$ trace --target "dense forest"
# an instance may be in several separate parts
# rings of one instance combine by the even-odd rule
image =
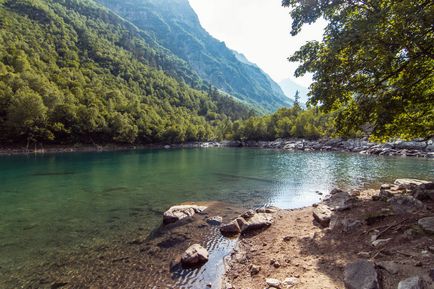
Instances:
[[[301,62],[295,76],[313,73],[307,109],[297,102],[291,107],[283,107],[266,116],[260,113],[292,102],[279,100],[273,82],[254,65],[213,38],[202,29],[195,13],[185,0],[175,1],[173,8],[153,0],[142,1],[136,12],[130,9],[137,1],[116,2],[109,0],[98,1],[129,17],[138,27],[93,0],[0,0],[0,145],[42,143],[62,144],[85,143],[175,143],[221,139],[266,140],[291,137],[314,139],[321,137],[353,137],[370,136],[371,140],[425,138],[434,136],[434,31],[432,27],[433,1],[370,1],[366,3],[342,1],[336,2],[284,0],[282,5],[291,8],[292,34],[297,35],[305,23],[311,23],[322,17],[328,21],[322,41],[310,41],[290,57],[290,61]],[[242,100],[232,97],[218,88],[229,91]],[[180,5],[185,9],[174,9]]]
[[[92,1],[80,0],[0,0],[0,142],[4,144],[41,142],[50,143],[105,143],[110,142],[129,143],[178,142],[215,139],[219,137],[219,131],[233,120],[247,118],[253,114],[251,108],[221,93],[204,82],[190,69],[189,65],[152,41],[151,37]]]

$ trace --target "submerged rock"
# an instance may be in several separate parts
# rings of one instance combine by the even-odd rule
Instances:
[[[206,220],[207,223],[211,225],[215,225],[217,226],[221,224],[223,220],[223,218],[219,216],[213,216],[215,217],[211,217]]]
[[[398,285],[398,289],[423,289],[425,288],[424,281],[418,276],[414,276],[401,281]]]
[[[190,246],[184,253],[181,258],[181,262],[183,266],[188,267],[197,266],[207,262],[208,260],[208,251],[200,245],[199,244],[195,244],[191,246]]]
[[[206,206],[190,205],[177,205],[179,206],[174,206],[172,207],[163,214],[163,223],[166,224],[173,223],[185,218],[193,216],[195,213],[199,213],[203,211],[208,208]]]
[[[368,261],[364,260],[359,260],[346,266],[344,273],[344,283],[346,289],[379,289],[381,288],[377,271],[375,269],[374,264]]]

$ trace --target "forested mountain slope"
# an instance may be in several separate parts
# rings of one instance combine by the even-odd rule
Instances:
[[[217,127],[227,125],[231,120],[247,117],[251,112],[249,108],[230,98],[222,95],[215,90],[204,92],[190,87],[207,88],[206,84],[190,69],[189,65],[158,45],[153,38],[93,1],[87,0],[0,0],[0,142],[4,144],[22,142],[52,142],[61,143],[84,142],[124,142],[128,143],[177,142],[211,139],[217,136]]]
[[[283,92],[279,86],[260,69],[256,66],[239,59],[238,55],[226,47],[224,43],[217,40],[202,28],[197,16],[187,0],[127,0],[123,1],[111,0],[97,0],[105,5],[146,32],[153,32],[159,43],[190,64],[204,80],[234,96],[270,111],[283,106],[289,106],[293,103]]]

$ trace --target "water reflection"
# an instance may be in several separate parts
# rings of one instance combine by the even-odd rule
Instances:
[[[187,201],[201,201],[218,200],[246,207],[273,205],[285,208],[293,208],[308,205],[318,200],[317,191],[325,193],[335,186],[346,187],[367,186],[404,177],[428,179],[432,177],[434,161],[422,159],[365,156],[354,154],[332,153],[308,153],[250,149],[181,149],[177,150],[149,150],[126,152],[59,154],[40,156],[18,156],[0,157],[0,270],[16,270],[28,264],[29,260],[48,258],[60,251],[70,251],[78,247],[93,243],[97,240],[110,242],[113,238],[141,230],[148,232],[161,223],[161,212],[171,205]]]

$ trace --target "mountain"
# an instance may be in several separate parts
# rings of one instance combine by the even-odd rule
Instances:
[[[298,84],[288,78],[280,82],[279,83],[280,86],[286,95],[286,96],[293,99],[298,89],[300,97],[300,102],[305,104],[308,100],[308,95],[309,89]]]
[[[140,29],[148,33],[152,32],[159,43],[190,64],[200,77],[220,89],[238,98],[268,111],[275,110],[282,106],[290,106],[293,102],[287,98],[279,86],[265,73],[255,65],[241,59],[239,54],[231,50],[222,42],[214,38],[202,27],[196,14],[187,0],[126,0],[122,1],[112,0],[97,0],[107,7],[134,24]]]
[[[144,32],[94,1],[84,0],[0,0],[0,144],[44,142],[53,143],[105,143],[110,142],[129,143],[178,142],[213,139],[218,137],[218,126],[226,126],[232,120],[245,118],[251,115],[251,109],[245,105],[212,89],[191,69],[190,65],[156,42],[153,36]]]

